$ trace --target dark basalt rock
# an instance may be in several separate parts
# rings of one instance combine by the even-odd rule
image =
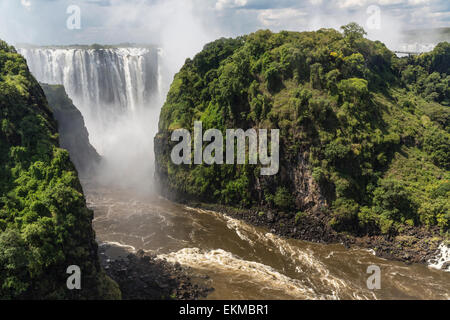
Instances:
[[[174,299],[183,300],[194,300],[206,297],[213,289],[207,286],[208,277],[195,275],[196,281],[193,280],[194,276],[188,268],[184,268],[178,263],[172,264],[164,260],[157,259],[155,255],[140,250],[135,253],[131,253],[125,249],[105,243],[99,245],[100,262],[108,276],[117,282],[122,293],[122,299],[129,300],[170,300]]]
[[[69,151],[70,157],[80,175],[85,176],[93,173],[101,158],[93,146],[89,143],[89,136],[82,114],[74,105],[65,90],[64,86],[60,85],[56,85],[40,84],[48,100],[49,107],[52,111],[54,117],[58,124],[58,128],[60,136],[60,143],[61,147]]]

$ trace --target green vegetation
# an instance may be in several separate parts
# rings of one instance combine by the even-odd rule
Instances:
[[[279,187],[276,192],[276,193],[273,198],[273,204],[278,208],[285,210],[289,210],[293,208],[294,206],[294,200],[291,194],[287,188],[283,187]]]
[[[295,218],[295,224],[301,223],[302,219],[304,219],[306,215],[307,214],[301,211],[300,211],[296,213]]]
[[[100,267],[97,255],[97,246],[91,223],[94,214],[87,208],[77,173],[69,158],[68,152],[58,147],[58,136],[55,123],[41,87],[31,75],[23,57],[16,53],[15,49],[0,40],[0,250],[0,299],[84,299],[117,298],[121,296],[116,284],[104,274]],[[82,272],[82,290],[67,290],[66,283],[67,277],[66,270],[69,265],[78,265]]]
[[[446,233],[450,226],[448,185],[449,181],[450,141],[449,123],[450,43],[440,43],[433,52],[414,57],[398,58],[380,42],[365,39],[363,29],[354,23],[343,27],[343,33],[330,29],[322,29],[316,32],[286,32],[274,33],[262,30],[236,39],[221,39],[209,44],[193,59],[188,59],[174,80],[160,116],[159,132],[155,139],[156,147],[157,173],[164,188],[180,196],[244,207],[264,207],[293,212],[313,212],[312,207],[304,204],[305,194],[296,183],[293,172],[305,167],[318,186],[307,192],[319,194],[327,200],[323,203],[313,203],[315,210],[329,209],[329,222],[336,230],[356,234],[371,233],[397,233],[404,225],[438,227]],[[205,130],[209,128],[280,128],[280,172],[274,177],[259,177],[259,165],[186,165],[176,166],[170,162],[170,131],[180,127],[192,130],[194,120],[203,120]]]

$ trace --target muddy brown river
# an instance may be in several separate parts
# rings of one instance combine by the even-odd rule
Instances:
[[[282,238],[263,228],[258,228],[216,212],[197,209],[174,203],[155,195],[140,196],[129,190],[114,190],[110,188],[94,186],[84,181],[84,188],[89,206],[94,210],[95,216],[93,223],[99,242],[108,242],[127,247],[132,251],[141,249],[157,254],[160,258],[192,268],[196,273],[209,276],[209,283],[215,290],[206,299],[450,299],[450,273],[425,265],[414,264],[409,265],[376,257],[370,250],[356,249],[347,249],[339,244],[327,245]],[[367,268],[373,264],[381,269],[381,290],[371,290],[367,288]]]

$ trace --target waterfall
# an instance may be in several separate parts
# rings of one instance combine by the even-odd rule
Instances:
[[[23,47],[17,49],[26,59],[30,70],[39,82],[51,84],[63,84],[74,104],[81,112],[85,120],[90,136],[91,142],[101,154],[105,150],[105,136],[111,132],[123,116],[133,116],[146,109],[156,108],[161,104],[162,84],[160,65],[161,49],[155,48],[146,48],[128,47],[95,49],[88,47]]]
[[[62,84],[73,103],[82,113],[89,136],[89,141],[103,158],[102,164],[93,180],[106,185],[115,184],[124,187],[139,190],[151,190],[154,166],[153,138],[156,134],[160,110],[169,87],[167,82],[170,78],[162,49],[154,47],[113,47],[94,48],[86,46],[56,47],[28,47],[24,46],[17,49],[26,59],[30,70],[39,82],[51,84]]]

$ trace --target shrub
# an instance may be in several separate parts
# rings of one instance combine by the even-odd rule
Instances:
[[[332,204],[332,218],[329,224],[337,231],[343,231],[356,232],[358,228],[358,218],[359,206],[354,200],[350,199],[343,198],[339,198]]]
[[[367,97],[369,92],[368,89],[368,83],[366,80],[358,78],[351,78],[349,79],[341,80],[338,85],[338,90],[344,101],[356,103],[364,101]]]
[[[295,218],[295,224],[299,224],[297,223],[301,222],[301,220],[305,218],[308,215],[304,212],[300,211],[296,213]]]
[[[450,202],[448,201],[448,197],[440,197],[431,202],[426,202],[422,204],[418,211],[420,216],[420,219],[423,224],[427,226],[432,226],[437,225],[444,231],[448,230],[450,226]]]
[[[382,217],[385,222],[389,220],[404,223],[405,221],[410,219],[417,223],[417,210],[416,205],[413,201],[411,195],[407,190],[405,184],[400,181],[394,180],[382,180],[379,186],[374,190],[373,204],[377,213]]]
[[[450,134],[443,132],[436,127],[430,127],[426,132],[424,139],[424,148],[431,156],[435,164],[446,169],[450,169]]]
[[[287,188],[283,187],[279,187],[276,192],[274,196],[273,201],[276,207],[283,210],[289,210],[293,208],[294,204],[294,200],[291,194]]]
[[[433,189],[431,196],[435,199],[439,197],[449,197],[450,187],[450,182],[448,181],[446,181],[442,183],[434,190]]]

